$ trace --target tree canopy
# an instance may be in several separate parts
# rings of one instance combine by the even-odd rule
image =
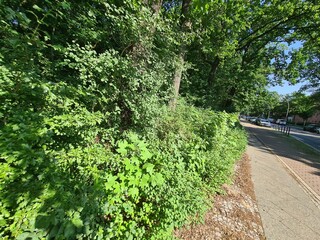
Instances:
[[[123,1],[125,2],[96,0],[77,3],[66,1],[55,2],[43,1],[2,1],[2,55],[6,56],[5,62],[12,62],[16,59],[24,60],[27,69],[31,62],[45,64],[49,61],[53,63],[60,61],[65,48],[77,44],[81,47],[89,47],[98,54],[112,51],[121,57],[129,58],[140,72],[147,72],[153,69],[161,70],[167,89],[175,84],[175,92],[196,99],[195,103],[203,106],[231,111],[238,110],[238,102],[246,100],[246,96],[253,95],[269,84],[278,84],[285,80],[294,83],[298,81],[307,81],[307,87],[318,88],[319,80],[318,75],[319,41],[317,31],[319,27],[319,1],[286,0],[254,1],[239,0],[231,1],[208,0],[204,1],[191,0],[177,1]],[[302,47],[297,50],[288,51],[287,46],[299,41]],[[16,54],[11,54],[13,49],[18,50]],[[55,75],[59,69],[55,68]]]

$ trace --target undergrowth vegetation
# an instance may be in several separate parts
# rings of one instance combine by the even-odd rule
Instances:
[[[11,238],[24,239],[29,237],[35,239],[45,238],[70,239],[107,239],[111,238],[132,239],[163,239],[170,238],[173,229],[189,221],[198,219],[207,208],[209,194],[219,190],[220,185],[229,179],[233,164],[240,156],[246,146],[246,138],[243,130],[239,127],[236,115],[206,110],[201,110],[181,103],[175,112],[167,111],[163,107],[163,117],[158,119],[153,130],[144,135],[130,131],[124,132],[122,138],[113,143],[104,141],[97,133],[106,129],[98,127],[104,116],[99,116],[78,112],[74,119],[75,124],[86,126],[87,134],[83,137],[63,138],[64,134],[61,129],[70,127],[70,123],[64,114],[43,118],[34,113],[8,120],[2,129],[0,139],[1,161],[0,210],[1,232],[2,238]],[[49,124],[58,120],[60,124]]]

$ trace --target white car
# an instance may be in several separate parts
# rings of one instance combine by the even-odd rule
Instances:
[[[259,123],[260,126],[271,127],[271,123],[267,120],[265,119],[261,119],[260,118]]]
[[[286,125],[286,123],[285,119],[277,119],[276,123],[280,125]]]

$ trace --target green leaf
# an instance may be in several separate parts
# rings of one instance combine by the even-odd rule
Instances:
[[[105,184],[105,189],[108,190],[113,189],[114,185],[116,185],[117,176],[113,176],[111,175],[107,178],[107,182]]]
[[[33,4],[33,7],[35,10],[42,11],[42,10],[39,6],[35,4],[34,6]]]
[[[70,9],[70,3],[64,1],[64,2],[61,3],[62,8],[67,10]]]
[[[129,189],[128,193],[129,195],[134,197],[138,196],[139,192],[139,189],[135,187],[133,187]]]
[[[146,163],[143,165],[143,169],[147,170],[145,171],[151,174],[153,173],[154,165],[150,163]]]
[[[68,239],[69,238],[74,238],[75,236],[74,237],[75,233],[75,228],[73,224],[69,222],[69,224],[68,222],[64,230],[64,237]]]
[[[118,148],[119,149],[115,150],[123,156],[127,154],[127,149],[126,149],[128,145],[128,142],[126,141],[120,141],[118,144]]]
[[[144,149],[141,153],[141,158],[142,160],[146,160],[150,159],[153,155],[152,154],[148,149]]]
[[[126,158],[124,159],[125,169],[128,171],[132,171],[136,168],[135,167],[131,162],[130,159]]]
[[[15,131],[19,130],[20,128],[17,124],[13,124],[15,125],[12,125],[12,130]]]
[[[21,234],[15,239],[20,240],[24,240],[29,238],[30,234],[30,232],[25,232]]]
[[[158,186],[156,185],[160,186],[164,183],[164,179],[162,175],[163,174],[157,173],[155,173],[155,174],[151,176],[151,182],[152,186]]]
[[[148,174],[144,174],[140,181],[140,186],[143,188],[148,185],[148,184],[150,177]]]
[[[94,14],[90,9],[88,12],[88,16],[91,17],[95,16],[94,15]]]
[[[73,216],[72,220],[71,220],[75,227],[76,226],[78,228],[82,227],[83,225],[83,221],[81,219],[80,214],[79,212],[75,212]]]

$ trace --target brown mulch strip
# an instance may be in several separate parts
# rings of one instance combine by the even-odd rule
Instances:
[[[176,230],[174,234],[178,239],[196,239],[216,240],[221,239],[236,240],[266,239],[264,233],[256,201],[253,184],[251,178],[251,168],[250,161],[247,155],[245,154],[240,161],[238,161],[235,167],[235,172],[232,185],[223,185],[224,194],[213,196],[213,208],[206,213],[203,224],[193,224],[180,229]]]

